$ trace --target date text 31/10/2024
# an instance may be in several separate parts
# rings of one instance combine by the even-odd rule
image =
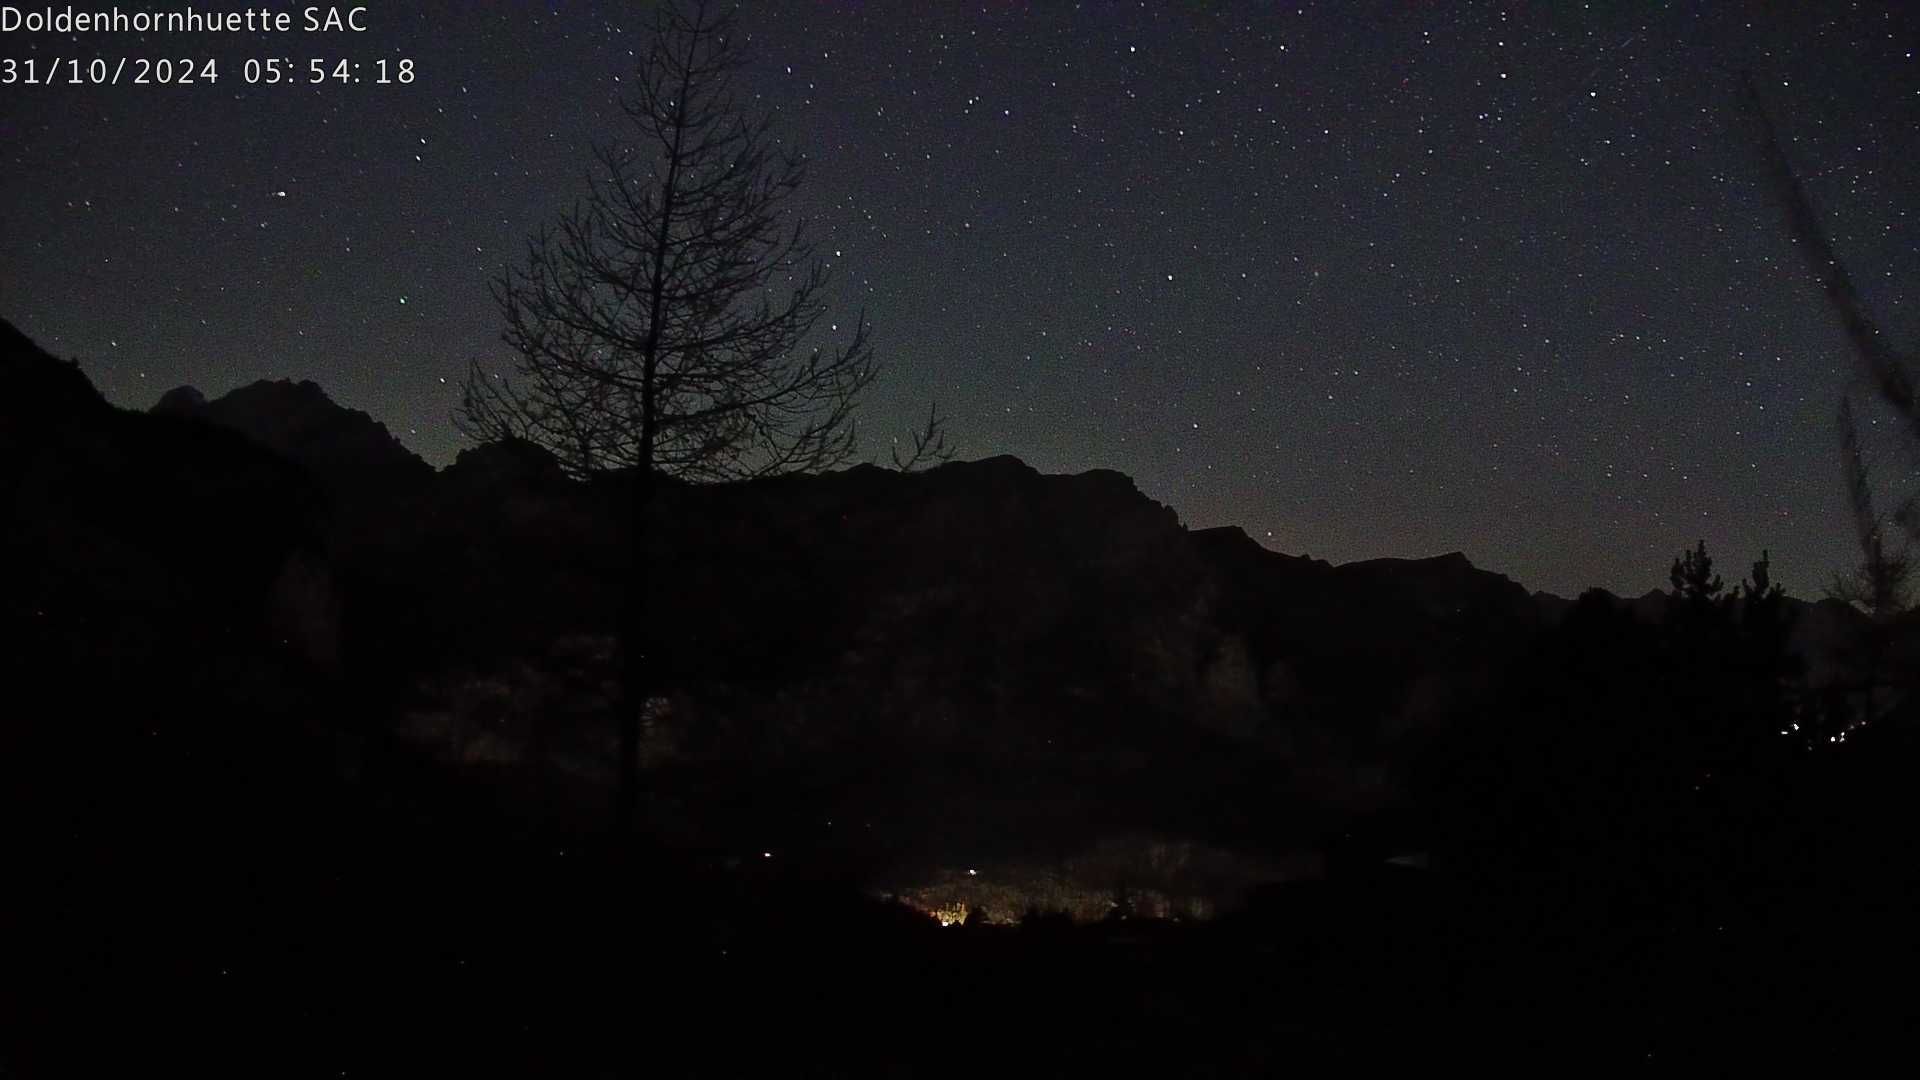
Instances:
[[[0,57],[0,87],[16,84],[45,85],[218,85],[223,73],[221,62],[212,58],[153,58],[125,56],[113,59],[103,57],[55,59]],[[327,83],[413,84],[417,77],[413,58],[381,58],[365,64],[348,60],[308,59],[304,63],[290,58],[249,58],[240,65],[241,78],[249,85],[316,86]]]
[[[368,9],[364,6],[304,6],[297,19],[291,11],[275,11],[265,7],[210,11],[189,7],[182,11],[124,10],[117,5],[108,10],[45,7],[34,11],[8,5],[0,7],[0,32],[26,31],[31,33],[146,32],[345,32],[362,33],[368,30]]]

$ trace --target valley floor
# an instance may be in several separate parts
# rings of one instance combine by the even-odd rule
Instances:
[[[185,849],[26,855],[6,892],[2,1075],[32,1077],[166,1072],[193,1075],[742,1075],[774,1067],[785,1075],[1074,1074],[1247,1075],[1313,1062],[1451,1061],[1724,1066],[1804,1055],[1834,1064],[1896,1041],[1915,1017],[1912,996],[1898,992],[1917,957],[1902,905],[1864,903],[1842,916],[1834,890],[1777,898],[1740,916],[1628,921],[1527,897],[1475,895],[1443,876],[1400,873],[1286,888],[1245,914],[1204,925],[1128,922],[1091,926],[949,927],[827,884],[694,870],[663,854],[619,859],[589,850],[393,843],[380,850],[314,845],[289,858],[202,842]]]

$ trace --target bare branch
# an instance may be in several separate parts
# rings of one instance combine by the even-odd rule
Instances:
[[[945,418],[939,415],[936,402],[931,405],[924,428],[909,434],[913,445],[911,451],[903,455],[898,441],[891,449],[892,466],[900,472],[915,472],[950,461],[955,451],[947,444],[945,434]]]

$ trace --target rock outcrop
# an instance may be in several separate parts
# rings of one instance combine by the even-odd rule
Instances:
[[[180,387],[166,393],[152,409],[153,414],[199,419],[241,434],[302,466],[331,489],[417,487],[431,480],[434,470],[367,413],[339,406],[313,381],[261,380],[209,401],[194,387]]]

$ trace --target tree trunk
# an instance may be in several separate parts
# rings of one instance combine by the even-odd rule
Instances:
[[[641,728],[650,693],[650,667],[646,650],[650,560],[646,557],[647,523],[654,485],[650,469],[642,467],[635,478],[630,505],[632,521],[629,545],[631,564],[628,569],[619,631],[622,662],[622,695],[619,705],[618,752],[613,828],[617,837],[629,837],[635,832],[638,818],[639,752]]]

